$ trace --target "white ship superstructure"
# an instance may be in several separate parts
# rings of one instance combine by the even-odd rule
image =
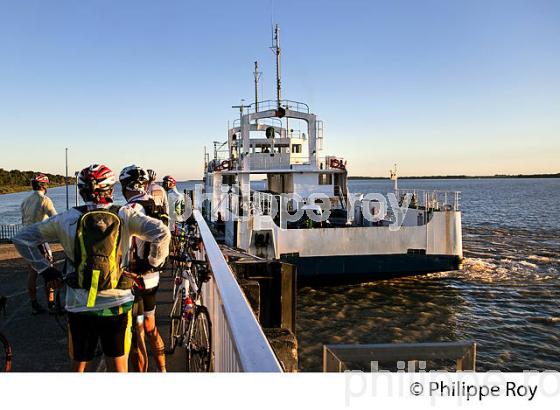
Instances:
[[[204,203],[204,216],[223,232],[223,240],[228,245],[266,259],[286,261],[297,265],[299,279],[369,280],[389,275],[411,274],[458,269],[462,260],[461,217],[458,192],[398,190],[396,186],[396,169],[393,174],[396,207],[376,196],[351,193],[348,188],[348,167],[344,158],[323,153],[323,124],[305,103],[280,99],[280,82],[278,76],[277,99],[259,102],[257,92],[253,105],[239,106],[240,116],[228,130],[227,149],[215,148],[213,158],[205,158],[205,190],[209,200]],[[260,188],[251,189],[251,181]],[[279,46],[276,60],[279,68]]]

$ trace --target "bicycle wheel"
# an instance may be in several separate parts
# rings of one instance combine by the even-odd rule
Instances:
[[[179,244],[177,238],[173,235],[172,240],[170,252],[170,256],[172,256],[172,258],[170,258],[171,264],[171,270],[173,273],[176,268],[178,262],[177,262],[176,258],[179,254],[179,248],[178,250]]]
[[[178,268],[175,268],[172,272],[171,277],[173,281],[172,286],[172,296],[173,300],[175,300],[177,295],[177,291],[179,287],[179,279],[180,277]]]
[[[60,293],[64,291],[64,288],[60,288],[55,290],[55,297],[53,314],[59,328],[66,334],[68,330],[67,326],[65,303],[65,291],[63,295]]]
[[[211,324],[208,310],[203,306],[196,305],[195,312],[192,325],[190,327],[189,340],[186,347],[187,352],[186,369],[189,372],[209,372],[211,367],[212,358],[211,335]]]
[[[180,292],[176,297],[170,314],[169,336],[169,340],[167,346],[167,354],[173,354],[178,344],[181,344],[183,340],[185,331],[185,325],[183,316],[182,305],[182,300]]]
[[[0,353],[0,370],[7,372],[11,372],[12,362],[12,350],[11,346],[8,342],[4,335],[0,333],[0,345],[2,349]]]
[[[193,276],[198,289],[202,288],[203,284],[207,281],[209,280],[209,275],[208,268],[206,265],[202,264],[193,264],[193,270],[194,268]]]

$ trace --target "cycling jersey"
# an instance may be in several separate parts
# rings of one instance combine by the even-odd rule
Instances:
[[[175,223],[187,221],[183,214],[185,210],[185,203],[184,196],[178,192],[177,188],[174,187],[168,191],[168,201],[170,210],[169,215],[170,222],[169,223],[170,228],[174,227]]]
[[[20,254],[40,273],[49,268],[49,262],[40,252],[38,245],[50,241],[59,241],[64,249],[67,260],[67,265],[65,271],[65,278],[74,271],[75,239],[78,221],[83,214],[78,210],[74,208],[54,216],[42,222],[25,227],[14,236],[13,243]],[[163,263],[168,254],[170,237],[169,231],[161,221],[146,216],[129,207],[122,207],[119,212],[122,223],[121,239],[120,244],[123,257],[121,264],[124,267],[128,265],[128,257],[131,237],[135,236],[151,243],[148,259],[151,265],[158,266]],[[122,313],[121,306],[126,305],[130,307],[134,298],[131,290],[117,289],[99,290],[94,307],[87,308],[89,290],[67,286],[66,301],[66,309],[70,312],[89,312],[93,314],[113,316]],[[86,203],[89,210],[109,207],[109,205]]]
[[[22,224],[25,226],[42,221],[57,214],[51,199],[42,191],[37,190],[32,192],[21,204]]]
[[[164,189],[159,185],[153,182],[148,185],[147,194],[151,196],[154,200],[157,206],[162,206],[166,213],[169,214],[169,207],[167,195]]]

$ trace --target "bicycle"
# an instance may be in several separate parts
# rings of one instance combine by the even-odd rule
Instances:
[[[202,303],[202,285],[209,279],[206,261],[191,260],[186,255],[178,261],[184,263],[185,267],[174,278],[177,285],[174,296],[174,300],[170,315],[170,332],[168,348],[168,354],[173,354],[177,346],[182,345],[186,348],[186,370],[193,372],[210,372],[212,351],[211,344],[211,322],[207,308]]]
[[[171,256],[170,257],[173,267],[171,276],[174,279],[173,284],[173,290],[172,294],[173,300],[175,300],[177,288],[180,282],[177,278],[180,278],[183,270],[187,268],[187,262],[192,261],[197,259],[195,252],[198,248],[200,241],[196,234],[196,226],[189,226],[189,228],[183,232],[181,240],[182,244],[179,252]],[[200,282],[196,284],[200,287]]]
[[[192,236],[194,227],[191,225],[187,227],[185,222],[176,222],[174,227],[171,232],[172,233],[172,237],[170,249],[170,255],[175,256],[180,256],[189,251],[188,240],[189,236]],[[175,271],[178,267],[174,258],[170,258],[171,264],[171,268],[172,276],[174,276]]]
[[[58,326],[62,331],[62,332],[67,333],[67,325],[65,303],[66,289],[66,285],[64,282],[59,288],[50,290],[53,292],[53,299],[51,303],[49,300],[49,314],[54,316],[56,322]],[[49,261],[53,267],[55,264],[54,260],[51,253]],[[65,260],[63,269],[61,270],[66,271],[66,262]],[[55,263],[61,263],[60,261]]]
[[[0,369],[3,369],[4,372],[10,372],[12,368],[12,363],[13,353],[12,348],[5,336],[0,332],[0,345],[2,346],[2,350],[0,354]],[[3,295],[0,299],[0,310],[5,316],[6,310],[7,298]]]

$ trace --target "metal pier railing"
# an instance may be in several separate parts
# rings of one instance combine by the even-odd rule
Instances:
[[[213,369],[217,372],[282,372],[282,368],[273,351],[245,296],[224,257],[200,211],[194,210],[193,214],[198,226],[204,247],[204,253],[212,272],[212,278],[203,286],[203,296],[204,304],[208,308],[212,324],[212,349],[214,353]]]
[[[427,361],[455,361],[455,371],[476,371],[476,343],[472,341],[460,341],[456,342],[414,343],[376,344],[368,344],[364,345],[356,344],[323,345],[323,372],[340,372],[351,370],[353,365],[369,363],[390,362],[394,364],[402,363],[403,370],[405,362],[408,369],[416,369],[415,362],[424,362],[424,368]],[[370,371],[374,371],[374,365]]]
[[[12,237],[22,228],[22,224],[10,224],[6,225],[0,225],[0,242],[6,242],[11,241]]]

